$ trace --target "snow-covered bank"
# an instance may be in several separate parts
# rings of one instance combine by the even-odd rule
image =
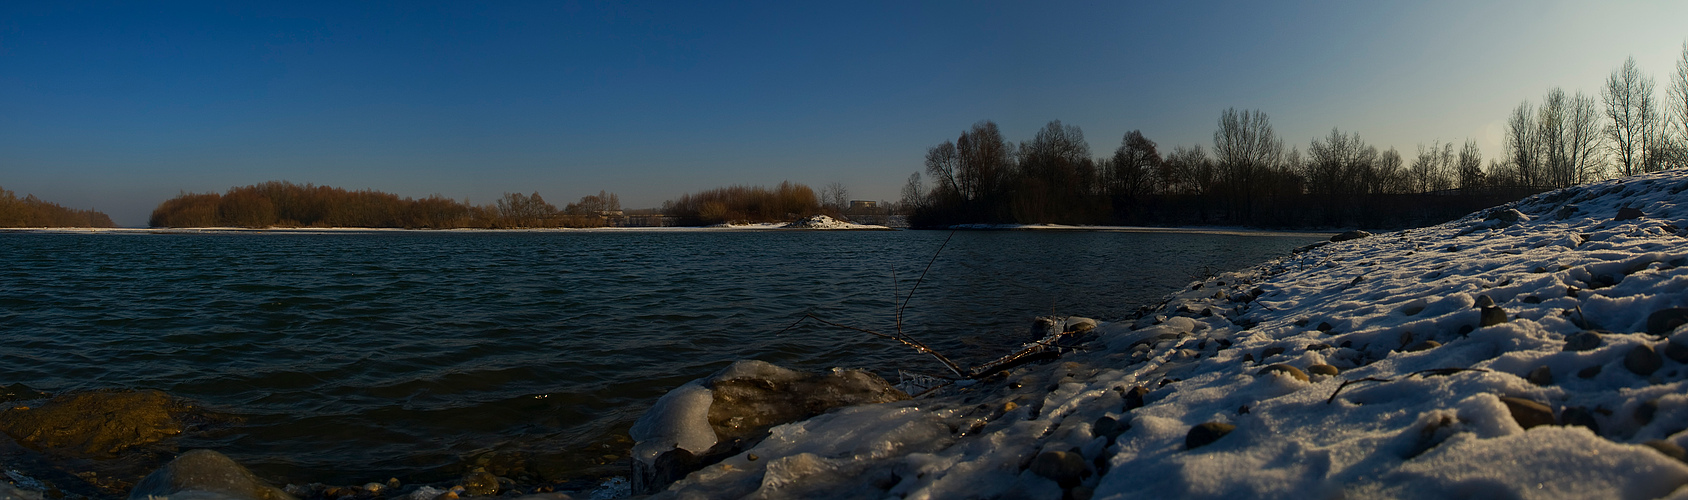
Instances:
[[[785,223],[725,224],[710,226],[559,228],[484,229],[476,228],[434,229],[378,228],[337,227],[327,228],[310,227],[304,228],[250,228],[228,227],[162,228],[0,228],[0,232],[51,233],[153,234],[332,234],[410,232],[439,233],[478,233],[501,232],[536,233],[619,232],[703,232],[736,231],[815,230],[895,230],[887,226],[858,224],[822,216],[816,217]]]
[[[953,229],[979,230],[1030,231],[1041,231],[1058,232],[1062,231],[1095,232],[1155,233],[1172,234],[1201,234],[1247,236],[1329,236],[1337,233],[1325,231],[1309,230],[1277,230],[1242,227],[1214,226],[1164,227],[1136,226],[1101,226],[1046,224],[960,224],[949,227]]]
[[[1688,265],[1688,172],[1665,172],[1553,191],[1437,226],[1336,242],[1191,285],[1135,321],[1102,323],[1085,351],[947,389],[935,397],[844,408],[771,429],[767,440],[674,483],[657,498],[972,498],[1653,498],[1670,495],[1688,499],[1688,466],[1682,462],[1688,431]]]

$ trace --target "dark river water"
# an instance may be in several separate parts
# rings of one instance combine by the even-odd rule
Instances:
[[[935,231],[855,232],[385,232],[313,234],[108,234],[0,233],[0,385],[20,382],[49,393],[108,388],[159,389],[227,416],[209,432],[189,433],[178,446],[217,449],[278,482],[354,484],[397,477],[408,482],[445,480],[477,464],[549,481],[622,474],[627,466],[626,428],[668,389],[747,357],[812,371],[837,366],[869,368],[896,382],[896,367],[939,373],[943,367],[901,345],[864,334],[812,323],[777,333],[807,312],[840,323],[884,331],[894,330],[894,293],[905,293],[950,233]],[[961,361],[984,361],[1023,343],[1032,317],[1054,313],[1117,320],[1205,272],[1238,269],[1279,256],[1320,236],[1001,231],[956,232],[908,304],[904,331]]]

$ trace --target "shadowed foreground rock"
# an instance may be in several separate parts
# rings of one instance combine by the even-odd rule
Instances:
[[[659,490],[674,480],[752,447],[764,438],[772,427],[809,418],[839,407],[907,400],[908,395],[893,387],[881,377],[865,370],[834,369],[825,373],[803,373],[761,361],[741,360],[709,377],[697,380],[670,392],[636,422],[631,432],[635,440],[633,481],[634,491],[647,493]]]
[[[190,451],[179,456],[141,481],[130,494],[130,500],[142,500],[152,498],[192,499],[199,500],[222,499],[257,500],[295,500],[293,496],[265,483],[248,470],[221,453],[204,449]]]
[[[35,408],[15,407],[0,413],[0,429],[24,445],[37,449],[58,451],[77,456],[97,458],[111,457],[127,449],[156,442],[183,433],[184,423],[180,417],[191,407],[159,391],[97,391],[60,395]]]

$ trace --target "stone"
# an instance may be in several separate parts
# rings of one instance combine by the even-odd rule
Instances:
[[[184,453],[140,481],[130,493],[129,500],[143,500],[155,497],[174,496],[190,492],[199,493],[183,497],[206,498],[228,497],[245,500],[294,500],[295,497],[261,480],[248,470],[221,453],[210,450],[199,449]]]
[[[1334,327],[1330,323],[1326,322],[1322,322],[1315,328],[1322,332],[1330,332]]]
[[[37,407],[16,407],[0,413],[0,430],[22,443],[38,449],[56,449],[85,457],[107,458],[134,447],[151,444],[182,433],[186,429],[181,417],[191,407],[157,390],[136,391],[97,391],[60,395]]]
[[[1594,413],[1583,407],[1567,407],[1561,411],[1560,417],[1561,425],[1570,426],[1582,426],[1588,428],[1596,435],[1600,434],[1599,426],[1595,418]]]
[[[1305,349],[1307,351],[1314,352],[1326,350],[1331,348],[1331,346],[1327,344],[1321,343],[1317,343],[1313,344],[1309,344]]]
[[[1535,385],[1540,386],[1545,386],[1553,384],[1553,376],[1550,368],[1546,365],[1541,365],[1534,369],[1526,376],[1526,380]]]
[[[1643,344],[1635,346],[1626,355],[1624,359],[1624,366],[1632,372],[1642,376],[1649,376],[1663,366],[1662,358],[1651,346]]]
[[[1594,331],[1583,331],[1567,336],[1562,351],[1576,352],[1593,350],[1601,346],[1603,342],[1601,335]]]
[[[1596,377],[1602,371],[1603,365],[1593,365],[1578,371],[1577,376],[1584,379],[1590,379]]]
[[[1563,205],[1554,213],[1558,219],[1565,219],[1574,215],[1579,211],[1579,207],[1576,205]]]
[[[1640,209],[1629,207],[1624,207],[1619,209],[1613,220],[1618,221],[1637,219],[1646,216]]]
[[[1261,369],[1256,376],[1264,376],[1275,373],[1290,377],[1303,382],[1307,382],[1310,380],[1307,374],[1301,370],[1293,366],[1285,364],[1274,364]]]
[[[1213,443],[1237,429],[1235,425],[1219,422],[1207,422],[1193,427],[1186,435],[1186,449],[1193,449]]]
[[[1310,365],[1306,371],[1312,374],[1330,376],[1339,375],[1340,371],[1336,366],[1325,364],[1313,364],[1315,365]]]
[[[1097,321],[1093,319],[1080,317],[1068,317],[1063,326],[1063,333],[1080,333],[1092,330],[1097,327]]]
[[[0,500],[43,500],[45,496],[43,492],[26,490],[15,487],[0,480]]]
[[[1688,308],[1666,308],[1650,314],[1647,320],[1647,333],[1658,336],[1670,334],[1678,327],[1688,322]]]
[[[1441,343],[1434,340],[1426,340],[1407,347],[1403,349],[1406,352],[1415,352],[1433,349],[1442,345]]]
[[[495,495],[499,492],[500,486],[499,482],[496,476],[483,470],[471,472],[467,474],[461,479],[461,483],[467,493],[473,496],[491,496]]]
[[[1134,387],[1123,394],[1124,400],[1124,411],[1127,411],[1144,406],[1146,402],[1145,398],[1151,392],[1143,386],[1139,385]]]
[[[1091,428],[1094,435],[1107,438],[1110,442],[1130,428],[1129,424],[1123,424],[1111,417],[1105,416],[1098,418]]]
[[[1510,414],[1520,427],[1527,429],[1542,425],[1554,425],[1554,417],[1551,409],[1542,403],[1526,399],[1514,397],[1500,397],[1501,402],[1507,407]]]
[[[1504,309],[1498,307],[1490,306],[1481,308],[1480,319],[1480,327],[1487,327],[1501,324],[1507,322],[1508,318]]]
[[[1475,330],[1475,326],[1468,324],[1461,326],[1457,331],[1458,334],[1463,336],[1468,334]]]
[[[1681,447],[1668,441],[1658,440],[1651,440],[1641,444],[1679,461],[1688,462],[1688,452]]]
[[[46,393],[35,390],[22,383],[14,383],[7,386],[0,386],[0,402],[20,401],[29,400],[42,399],[50,396]]]
[[[1522,297],[1521,301],[1526,304],[1538,304],[1542,303],[1541,297],[1533,295]]]
[[[1362,230],[1352,230],[1332,236],[1329,240],[1331,242],[1339,242],[1365,238],[1368,237],[1373,236],[1373,234]]]
[[[1053,480],[1064,488],[1070,488],[1078,485],[1089,472],[1081,454],[1065,451],[1046,451],[1036,456],[1032,461],[1028,469],[1038,475]]]
[[[1634,420],[1640,425],[1644,426],[1649,424],[1653,421],[1658,409],[1658,399],[1654,399],[1645,401],[1638,405],[1633,416]]]
[[[1479,295],[1475,301],[1474,307],[1480,309],[1493,307],[1497,305],[1492,298],[1485,294],[1486,295]]]
[[[1667,342],[1663,350],[1666,357],[1679,363],[1688,363],[1688,347],[1673,341]]]
[[[1272,356],[1282,354],[1286,349],[1280,346],[1275,346],[1273,347],[1268,347],[1262,351],[1261,359],[1263,360]]]

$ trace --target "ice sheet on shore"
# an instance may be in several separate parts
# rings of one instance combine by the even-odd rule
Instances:
[[[1670,456],[1688,442],[1688,329],[1660,323],[1654,313],[1688,305],[1688,172],[1665,172],[1558,190],[1437,226],[1338,242],[1192,284],[1137,321],[1103,323],[1090,350],[926,399],[849,408],[778,427],[758,446],[679,481],[657,498],[1009,497],[1054,499],[1089,492],[1096,498],[1648,498],[1688,495],[1688,465]],[[1203,447],[1187,448],[1188,431],[1205,421],[1232,424],[1235,429]],[[1520,426],[1528,418],[1503,397],[1541,402],[1556,425]],[[1075,453],[1082,461],[1051,469],[1039,454]],[[1262,367],[1283,363],[1313,374],[1304,380]],[[1567,344],[1567,336],[1598,329],[1598,343]],[[1320,374],[1312,365],[1328,365],[1340,374]]]

